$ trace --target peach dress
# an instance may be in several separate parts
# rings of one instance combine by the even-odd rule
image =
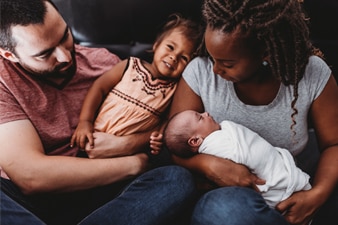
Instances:
[[[169,105],[177,85],[177,80],[168,80],[154,79],[149,71],[144,66],[139,58],[130,57],[127,67],[121,80],[110,92],[101,106],[98,115],[94,124],[95,131],[104,132],[120,136],[149,130],[155,127],[160,121],[160,117]]]

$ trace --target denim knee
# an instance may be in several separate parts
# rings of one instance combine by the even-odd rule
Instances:
[[[258,193],[251,189],[242,187],[223,187],[211,191],[202,196],[196,205],[193,213],[192,220],[192,225],[211,225],[215,224],[222,225],[220,224],[235,225],[247,225],[251,224],[264,225],[272,225],[270,224],[279,225],[286,225],[288,224],[279,212],[269,207],[259,193]]]

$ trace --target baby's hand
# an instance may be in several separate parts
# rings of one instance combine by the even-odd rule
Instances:
[[[162,141],[163,136],[160,132],[156,131],[152,132],[152,133],[150,137],[150,143],[151,153],[154,155],[160,154],[159,153],[163,144],[163,139]]]

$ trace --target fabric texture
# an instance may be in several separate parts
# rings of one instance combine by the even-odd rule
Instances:
[[[18,120],[30,120],[40,136],[46,154],[53,155],[68,155],[75,156],[78,151],[78,146],[71,148],[69,145],[71,137],[78,123],[79,115],[85,95],[95,79],[121,60],[116,55],[109,53],[106,49],[88,48],[81,46],[75,45],[77,69],[76,73],[70,81],[61,89],[49,84],[44,81],[29,74],[18,65],[14,64],[7,60],[0,58],[0,115],[0,123],[5,123]]]
[[[227,81],[216,74],[213,73],[212,64],[211,60],[207,58],[196,58],[192,60],[183,73],[183,77],[187,83],[197,95],[201,97],[205,110],[219,123],[224,120],[229,120],[240,124],[254,131],[274,146],[288,149],[294,156],[300,153],[304,148],[308,140],[308,112],[312,102],[318,97],[324,88],[332,71],[323,60],[315,56],[310,56],[308,64],[304,76],[300,81],[298,89],[299,95],[296,105],[298,112],[296,119],[297,123],[295,127],[296,134],[295,138],[290,127],[292,123],[291,116],[292,112],[291,103],[293,99],[293,86],[289,86],[281,85],[278,93],[274,100],[267,105],[245,105],[237,96],[232,82]]]
[[[260,178],[266,180],[265,185],[257,185],[263,197],[269,206],[274,207],[280,202],[291,196],[293,192],[304,190],[309,190],[311,187],[309,180],[310,176],[297,167],[293,158],[289,151],[286,149],[275,147],[270,144],[256,133],[241,125],[230,121],[225,121],[221,122],[221,129],[212,133],[206,137],[199,149],[199,153],[209,154],[228,159],[247,166],[250,170]]]
[[[0,124],[20,120],[30,120],[40,137],[46,154],[51,155],[62,155],[75,156],[79,150],[78,146],[70,147],[70,138],[75,130],[78,123],[79,115],[85,95],[95,79],[121,60],[118,57],[105,49],[91,48],[75,45],[77,70],[74,76],[62,87],[55,86],[29,74],[18,65],[11,62],[0,57],[0,115]],[[0,175],[4,178],[9,178],[0,166]]]
[[[160,117],[167,108],[170,103],[175,90],[177,82],[173,80],[154,79],[152,75],[142,63],[141,59],[130,56],[127,67],[120,82],[113,88],[107,96],[100,109],[94,125],[96,131],[104,132],[120,136],[148,130],[155,127],[160,121]]]

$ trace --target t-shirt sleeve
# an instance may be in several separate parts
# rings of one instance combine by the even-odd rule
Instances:
[[[312,56],[309,58],[309,62],[307,66],[305,71],[304,80],[309,88],[308,89],[310,97],[311,95],[312,100],[315,100],[321,94],[327,83],[332,72],[328,65],[326,64],[324,60],[316,56]]]
[[[208,74],[206,70],[207,66],[207,58],[196,57],[188,64],[184,71],[182,75],[183,78],[191,89],[199,96],[201,96],[200,87],[202,87],[203,81],[204,83],[203,78]]]
[[[19,120],[26,119],[28,118],[14,97],[4,85],[0,81],[0,116],[1,114],[0,120],[0,124],[6,123],[15,120]]]

